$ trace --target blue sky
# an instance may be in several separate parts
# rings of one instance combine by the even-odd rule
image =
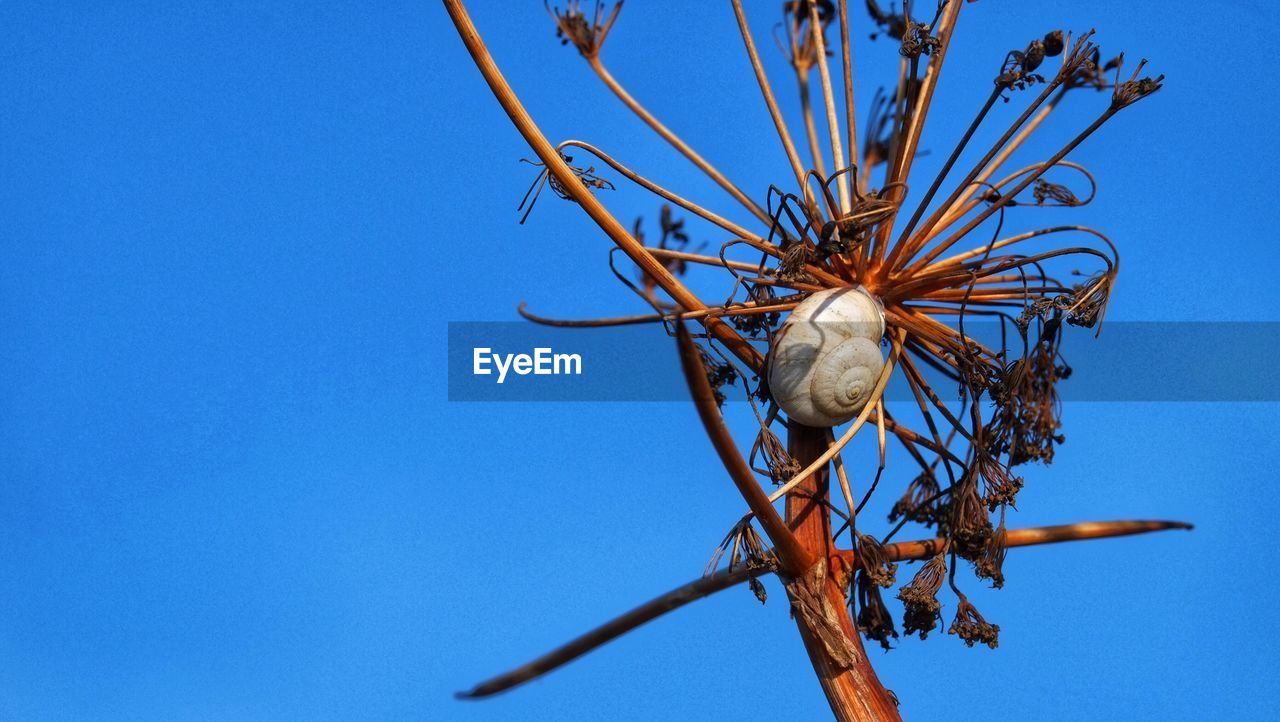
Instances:
[[[824,705],[776,583],[764,608],[744,589],[699,602],[527,687],[483,703],[454,702],[452,694],[697,574],[741,506],[687,405],[674,403],[448,403],[445,384],[447,322],[514,319],[517,302],[553,316],[641,311],[606,269],[606,241],[575,206],[546,196],[523,228],[514,207],[529,183],[528,150],[486,89],[438,4],[234,3],[6,3],[0,7],[0,214],[0,716],[9,719],[676,719],[741,716],[821,717]],[[969,649],[945,635],[872,656],[909,718],[1261,718],[1280,701],[1270,670],[1277,646],[1274,463],[1273,404],[1071,403],[1064,414],[1068,439],[1052,468],[1031,471],[1015,526],[1132,517],[1193,520],[1196,531],[1011,552],[1004,591],[974,591],[980,609],[1003,628],[999,650]],[[1075,216],[1109,232],[1125,259],[1109,319],[1152,321],[1269,321],[1277,212],[1268,177],[1277,160],[1275,82],[1263,65],[1278,11],[1258,2],[982,3],[967,6],[924,141],[937,158],[984,97],[1003,52],[1053,28],[1098,29],[1103,51],[1150,57],[1168,87],[1119,117],[1071,156],[1096,172],[1101,196]],[[610,70],[640,99],[745,188],[764,189],[787,171],[726,7],[708,3],[673,14],[638,2],[625,10],[604,51]],[[540,3],[476,3],[472,15],[514,87],[549,136],[595,141],[675,188],[734,213],[728,200],[633,118],[556,39]],[[862,45],[860,107],[894,61],[891,47]],[[1031,158],[1085,123],[1096,98],[1054,117]],[[619,218],[656,217],[657,202],[627,187],[604,198]],[[752,19],[763,49],[777,3],[753,4]]]

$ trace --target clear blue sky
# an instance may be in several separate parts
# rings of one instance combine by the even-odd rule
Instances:
[[[606,242],[574,206],[547,196],[523,228],[514,209],[532,176],[517,160],[531,155],[489,94],[437,3],[9,3],[0,7],[0,717],[8,719],[641,719],[820,717],[825,708],[776,583],[768,606],[737,589],[665,618],[539,682],[488,702],[458,703],[450,695],[697,574],[741,506],[686,404],[448,404],[445,385],[447,321],[513,319],[519,300],[546,314],[581,315],[639,311],[605,267]],[[1262,718],[1280,702],[1272,674],[1277,643],[1274,404],[1069,404],[1067,440],[1052,468],[1032,471],[1015,526],[1130,517],[1190,519],[1197,531],[1011,552],[1006,590],[973,594],[983,612],[1003,627],[999,650],[966,649],[953,637],[907,640],[874,661],[910,719]],[[1103,49],[1148,56],[1169,83],[1071,156],[1096,171],[1102,195],[1078,217],[1111,233],[1125,260],[1110,318],[1133,320],[1277,320],[1271,305],[1277,205],[1273,197],[1275,80],[1268,66],[1278,11],[1263,2],[983,3],[967,6],[925,141],[935,161],[984,96],[1003,52],[1053,28],[1098,28]],[[626,9],[604,52],[612,71],[667,122],[745,187],[759,190],[787,173],[726,7],[693,2],[674,15],[638,2]],[[673,186],[730,212],[730,204],[624,110],[555,37],[540,2],[477,2],[472,14],[510,80],[549,135],[596,141]],[[657,203],[626,187],[606,198],[621,218],[656,214]],[[882,78],[894,51],[882,45],[859,56],[860,77]],[[1084,102],[1045,128],[1056,139],[1083,125]],[[752,10],[762,48],[778,2]],[[875,83],[859,81],[863,108]]]

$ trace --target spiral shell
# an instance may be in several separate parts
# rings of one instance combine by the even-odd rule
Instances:
[[[818,427],[839,425],[856,417],[867,404],[884,365],[884,357],[878,344],[885,331],[883,311],[878,301],[861,287],[830,289],[813,294],[796,307],[775,335],[768,362],[768,385],[773,398],[790,418],[802,424]]]

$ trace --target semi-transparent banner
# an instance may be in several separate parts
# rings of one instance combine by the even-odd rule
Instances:
[[[450,322],[448,330],[448,392],[450,401],[687,401],[688,390],[680,370],[674,339],[658,324],[602,328],[556,328],[524,322]],[[1280,323],[1232,322],[1107,322],[1095,338],[1095,330],[1064,326],[1061,361],[1071,368],[1071,375],[1057,386],[1063,401],[1280,402],[1280,375],[1273,355],[1280,346]],[[1022,354],[1022,340],[1011,327],[989,322],[966,323],[966,334],[996,350],[1007,345],[1010,361]],[[941,399],[958,398],[957,384],[924,364],[920,365]],[[886,399],[907,400],[914,398],[902,375],[896,372],[886,391]],[[741,381],[723,390],[728,401],[744,400]]]

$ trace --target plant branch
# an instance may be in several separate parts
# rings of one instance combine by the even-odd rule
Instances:
[[[677,341],[681,363],[696,408],[708,435],[731,478],[751,510],[775,546],[777,556],[783,568],[793,575],[800,576],[819,560],[819,556],[801,547],[758,483],[725,425],[704,367],[701,354],[683,324],[677,324]]]
[[[607,622],[534,660],[480,683],[468,691],[458,693],[459,699],[479,699],[503,692],[533,680],[669,612],[774,570],[740,567],[701,577],[657,597]],[[1013,530],[1008,532],[1008,547],[1018,547],[1131,535],[1165,530],[1192,529],[1190,524],[1168,521],[1115,521],[1084,523]],[[892,543],[884,547],[889,561],[923,560],[935,556],[942,539]],[[839,550],[842,560],[852,565],[854,560],[852,551]]]
[[[501,73],[471,20],[461,0],[444,0],[445,7],[469,53],[496,98],[515,126],[570,198],[579,204],[593,221],[647,274],[682,307],[691,311],[701,310],[707,306],[688,289],[659,261],[644,248],[582,183],[539,129]],[[730,326],[719,319],[709,318],[703,323],[706,330],[754,371],[763,367],[763,356]]]
[[[844,154],[834,100],[834,96],[828,63],[824,29],[819,19],[817,3],[809,3],[809,27],[814,41],[828,125],[828,131],[833,153],[834,172],[838,173],[845,168]],[[847,173],[838,176],[838,187],[840,215],[848,211],[850,204],[850,192]]]
[[[761,63],[742,8],[740,0],[733,0],[733,7],[743,41],[763,96],[799,186],[803,188],[805,172],[785,122],[781,114],[764,69]]]
[[[658,134],[757,217],[767,225],[770,221],[768,214],[739,188],[662,123],[628,93],[612,76],[597,57],[588,57],[587,59],[592,69],[618,98]]]
[[[850,166],[856,166],[858,150],[854,100],[852,63],[852,48],[850,43],[847,0],[839,0],[839,18],[842,54],[842,69],[846,117],[847,143],[846,147],[849,157]],[[851,183],[857,184],[856,173],[850,172]],[[854,191],[859,191],[855,184]]]
[[[617,617],[538,658],[479,684],[467,691],[457,693],[458,699],[478,699],[494,695],[533,680],[625,634],[656,618],[690,603],[741,583],[751,578],[772,571],[740,567],[733,570],[723,570],[688,583],[655,598]]]

